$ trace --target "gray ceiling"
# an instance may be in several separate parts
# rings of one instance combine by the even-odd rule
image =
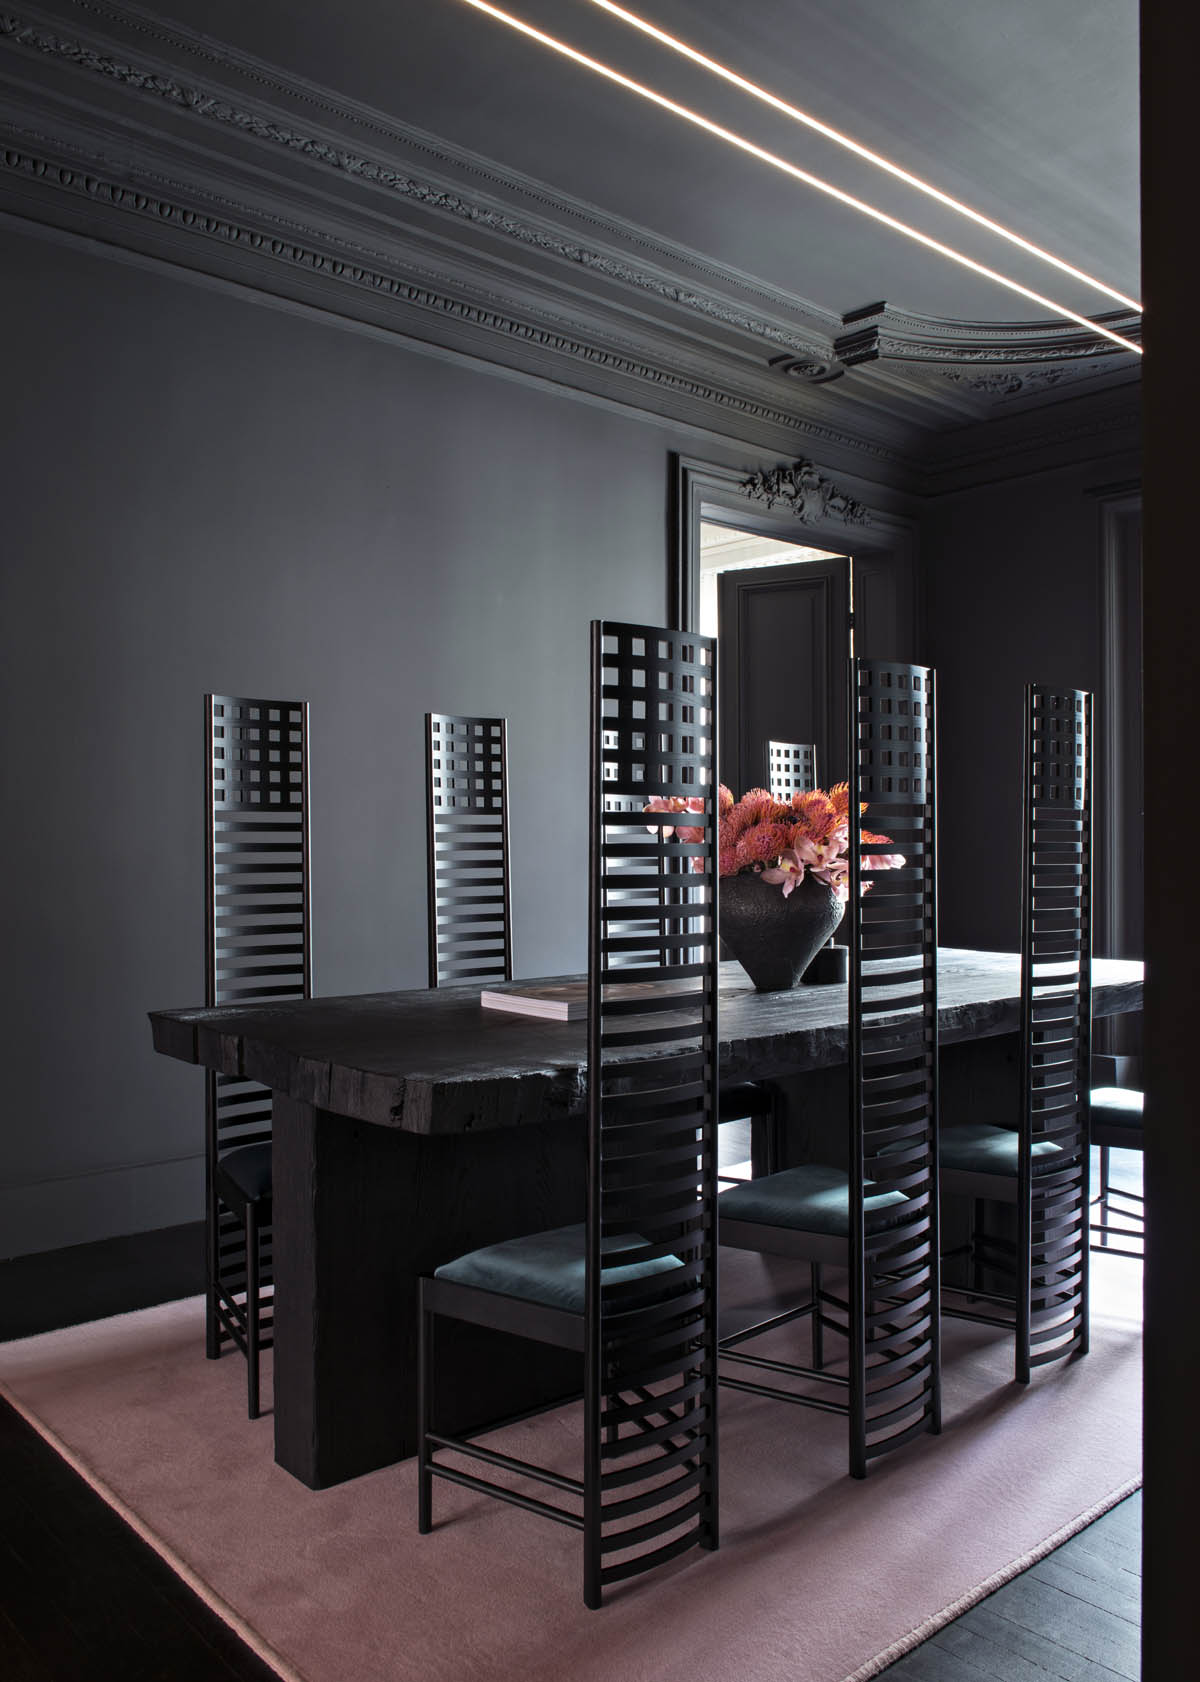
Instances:
[[[157,10],[536,180],[817,307],[832,318],[877,300],[925,315],[982,321],[1042,320],[1049,313],[888,231],[505,28],[458,0],[344,0],[337,6],[281,0],[170,0]],[[1138,297],[1137,6],[1129,0],[628,0],[631,9],[1118,289]],[[810,170],[1085,314],[1116,307],[1080,283],[1056,273],[678,57],[585,0],[511,0],[506,9]]]
[[[913,242],[511,30],[459,0],[14,0],[0,18],[0,209],[226,280],[780,451],[804,428],[826,462],[868,450],[929,490],[956,484],[986,457],[1013,471],[1014,452],[1099,448],[1136,431],[1140,357]],[[1137,6],[1130,0],[637,0],[646,17],[706,54],[1134,298],[1138,295]],[[508,0],[517,16],[1066,307],[1138,334],[1137,313],[1059,273],[629,27],[588,0]]]

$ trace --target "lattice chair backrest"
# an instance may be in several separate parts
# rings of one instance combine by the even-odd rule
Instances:
[[[789,802],[794,794],[806,792],[818,787],[815,744],[787,742],[770,739],[767,743],[767,755],[768,789],[774,799]]]
[[[851,1290],[857,1312],[852,1314],[851,1377],[865,1392],[866,1432],[857,1449],[864,1461],[905,1441],[940,1417],[940,1340],[937,1155],[938,1111],[935,676],[924,666],[858,657],[850,663],[849,881],[851,1141]],[[863,1197],[900,1193],[907,1200],[902,1219],[867,1225]],[[902,856],[903,864],[884,868],[881,855]]]
[[[1019,1373],[1087,1345],[1089,1224],[1088,1100],[1091,1058],[1092,695],[1086,692],[1030,683],[1025,690],[1024,796],[1022,875],[1022,1072],[1018,1201],[1019,1257],[1030,1269],[1017,1300]]]
[[[507,980],[512,978],[507,779],[506,719],[426,714],[428,870],[429,985]]]
[[[307,702],[212,695],[205,696],[206,812],[206,1004],[246,1004],[312,995],[309,811],[309,731]],[[220,1147],[253,1143],[270,1136],[270,1093],[253,1083],[223,1076],[216,1078],[216,1125]]]
[[[716,1532],[716,1150],[717,1068],[715,639],[651,627],[596,621],[592,627],[591,813],[588,983],[589,1178],[585,1414],[593,1496],[586,1556],[595,1587],[641,1572]],[[628,1270],[641,1262],[654,1270],[631,1281]],[[670,802],[691,802],[687,812],[661,809]]]

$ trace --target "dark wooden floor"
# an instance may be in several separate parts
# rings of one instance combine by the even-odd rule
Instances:
[[[0,1402],[0,1682],[200,1682],[277,1682],[277,1676],[10,1407]],[[203,1223],[0,1262],[0,1342],[192,1295],[203,1290]]]
[[[0,1682],[260,1682],[276,1676],[10,1408],[0,1402]],[[1135,1495],[881,1673],[892,1682],[1127,1682],[1138,1677],[1141,1498]],[[0,1341],[195,1294],[202,1289],[203,1230],[199,1224],[0,1263]],[[1123,1153],[1122,1178],[1136,1184],[1140,1166]]]
[[[880,1674],[884,1682],[971,1682],[1135,1682],[1140,1675],[1141,1495],[1138,1491],[1041,1561],[992,1594]]]

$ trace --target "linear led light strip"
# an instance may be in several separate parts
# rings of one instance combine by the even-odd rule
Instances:
[[[797,108],[634,13],[608,0],[590,0],[591,4],[616,17],[797,122],[804,125],[1000,237],[1140,314],[1141,304],[1017,234],[809,114]]]
[[[1141,355],[1142,347],[1081,314],[1001,274],[840,189],[737,134],[491,4],[486,0],[463,0],[467,4],[555,52],[583,66],[804,183],[955,262],[1126,349]]]

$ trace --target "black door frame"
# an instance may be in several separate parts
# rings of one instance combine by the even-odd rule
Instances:
[[[862,627],[864,606],[869,602],[872,577],[900,564],[910,572],[914,616],[910,650],[883,651],[918,660],[925,643],[925,619],[922,583],[916,564],[915,524],[902,516],[853,503],[838,494],[822,496],[815,510],[763,493],[764,472],[758,465],[735,468],[675,453],[670,460],[667,622],[672,629],[697,629],[700,562],[700,524],[705,521],[852,558],[857,622]]]

